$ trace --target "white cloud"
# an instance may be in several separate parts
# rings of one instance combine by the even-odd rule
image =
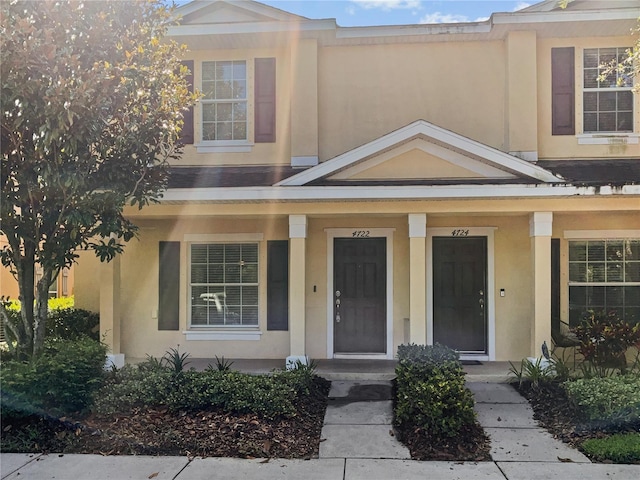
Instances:
[[[514,11],[517,11],[528,7],[531,6],[531,3],[523,2],[519,2],[514,9]]]
[[[419,23],[424,24],[452,23],[470,22],[469,18],[463,15],[443,13],[439,12],[434,12],[426,15],[421,18]]]
[[[421,0],[351,0],[351,2],[365,9],[379,9],[383,10],[404,9],[419,9],[421,6]]]

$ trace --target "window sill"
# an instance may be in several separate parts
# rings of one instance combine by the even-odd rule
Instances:
[[[190,330],[181,332],[185,335],[187,341],[212,341],[216,340],[237,341],[259,341],[261,338],[262,332],[258,330],[243,331],[224,329],[226,330],[210,330],[198,331]]]
[[[617,145],[638,144],[639,142],[640,134],[634,133],[606,133],[590,133],[577,135],[578,144],[583,145]]]
[[[198,153],[248,153],[252,151],[254,144],[246,142],[234,141],[236,142],[204,142],[194,145]]]

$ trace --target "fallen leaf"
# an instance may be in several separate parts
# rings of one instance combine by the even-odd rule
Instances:
[[[569,458],[557,457],[560,462],[565,463],[573,463],[573,460]]]
[[[155,472],[150,475],[147,477],[150,479],[154,478],[158,476],[159,472]]]
[[[271,460],[268,458],[265,459],[259,462],[260,464],[264,464],[269,462]]]
[[[271,441],[269,440],[265,440],[263,443],[263,452],[268,454],[271,448]]]

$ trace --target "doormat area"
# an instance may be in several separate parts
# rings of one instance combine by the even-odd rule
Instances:
[[[477,360],[461,360],[462,365],[482,365],[482,362]]]

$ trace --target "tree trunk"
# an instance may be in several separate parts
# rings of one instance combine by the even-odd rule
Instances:
[[[39,356],[43,349],[46,332],[46,323],[48,316],[48,294],[52,279],[53,274],[50,268],[44,268],[42,278],[37,282],[36,289],[35,307],[33,329],[33,357]]]
[[[17,329],[16,339],[17,343],[16,349],[18,358],[23,359],[27,358],[31,355],[33,346],[34,298],[35,272],[35,247],[27,243],[24,246],[24,255],[20,256],[19,250],[16,254],[17,258],[15,263],[17,268],[17,277],[20,295],[19,299],[21,303],[21,324]]]

